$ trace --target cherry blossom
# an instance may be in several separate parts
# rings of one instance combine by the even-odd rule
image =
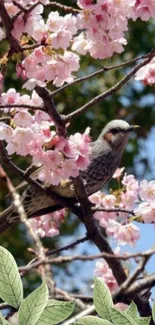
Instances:
[[[98,277],[104,281],[108,287],[111,292],[113,292],[118,288],[118,284],[112,272],[112,271],[108,265],[105,260],[101,260],[97,262],[96,261],[96,265],[94,270],[94,274],[97,278]]]
[[[155,4],[154,0],[136,0],[135,7],[134,9],[136,17],[140,17],[142,19],[140,20],[147,21],[149,18],[154,17],[155,17]]]
[[[140,69],[138,71],[135,76],[136,81],[137,80],[141,80],[144,84],[145,85],[154,85],[155,83],[155,60],[154,58],[150,61],[151,62]]]
[[[2,105],[6,105],[6,109],[5,107],[4,112],[6,113],[10,110],[7,108],[7,104],[9,105],[13,105],[17,104],[20,97],[20,94],[17,92],[16,91],[14,88],[10,88],[6,93],[2,93],[0,98],[0,102]]]
[[[74,37],[72,48],[73,51],[77,51],[80,54],[85,55],[87,53],[88,49],[88,43],[86,39],[85,38],[84,33],[80,33],[77,37]]]
[[[122,225],[114,220],[109,220],[109,223],[107,228],[106,229],[107,234],[109,235],[113,235],[114,239],[117,243],[119,245],[124,245],[129,244],[133,246],[140,237],[140,231],[138,227],[132,223],[126,224],[127,225]]]
[[[155,180],[149,182],[146,180],[142,180],[144,181],[140,182],[140,186],[139,195],[142,200],[147,200],[149,202],[154,202],[155,200]]]
[[[13,130],[10,126],[5,124],[1,122],[0,123],[0,140],[7,140],[5,141],[10,142],[12,139],[13,134]]]
[[[13,120],[16,126],[27,127],[31,126],[32,122],[33,122],[33,118],[31,114],[25,110],[22,110],[16,114]]]
[[[155,203],[153,202],[146,202],[148,201],[140,203],[137,207],[136,207],[134,211],[135,215],[139,216],[140,218],[141,216],[142,221],[144,221],[146,223],[155,223]]]
[[[118,284],[113,274],[111,269],[108,265],[106,261],[104,259],[100,259],[98,262],[97,260],[94,271],[94,276],[98,277],[105,282],[108,287],[110,291],[110,292],[114,292],[118,287]],[[119,246],[118,248],[117,246],[114,252],[116,255],[119,254],[120,250]]]
[[[62,209],[62,210],[52,213],[31,219],[30,221],[32,228],[35,232],[37,234],[41,237],[51,237],[58,236],[59,234],[59,228],[61,224],[64,220],[65,214],[65,209]]]
[[[85,9],[90,9],[94,8],[93,0],[78,0],[77,3],[80,8]]]
[[[49,30],[53,32],[54,31],[56,31],[62,28],[63,28],[64,22],[64,18],[62,16],[61,17],[57,11],[53,12],[50,12],[49,17],[48,15],[47,23]]]

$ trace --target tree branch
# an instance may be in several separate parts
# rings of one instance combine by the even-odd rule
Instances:
[[[0,16],[5,27],[6,31],[6,37],[10,43],[11,51],[17,53],[21,51],[21,47],[18,41],[13,37],[11,32],[12,30],[12,20],[8,14],[6,9],[4,5],[4,0],[0,0]]]
[[[56,108],[52,96],[51,98],[50,92],[45,88],[41,88],[43,87],[36,86],[36,91],[38,94],[42,99],[44,103],[45,110],[51,117],[52,118],[57,130],[57,133],[61,136],[66,136],[66,130],[65,125],[66,125],[65,121],[59,113]]]

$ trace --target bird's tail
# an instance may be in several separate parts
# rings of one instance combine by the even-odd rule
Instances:
[[[0,234],[1,234],[7,230],[14,225],[19,223],[20,222],[20,218],[18,214],[14,209],[13,205],[10,206],[2,212],[0,214]],[[41,216],[45,214],[51,213],[59,210],[63,208],[61,205],[57,204],[53,205],[52,207],[52,205],[46,208],[43,208],[33,214],[27,214],[28,219],[29,218],[32,218]]]
[[[15,214],[14,207],[12,205],[10,206],[5,210],[1,213],[0,214],[0,234],[7,230],[8,229],[15,223],[19,222],[19,218],[17,214],[16,212]]]
[[[25,210],[25,212],[28,218],[32,218],[41,216],[58,210],[63,208],[64,207],[60,205],[55,202],[52,198],[53,197],[49,197],[45,194],[40,194],[40,192],[36,190],[36,192],[33,187],[29,186],[28,188],[23,194],[21,201]],[[13,225],[21,221],[15,208],[12,205],[9,207],[1,213],[0,214],[0,234],[7,230],[9,228]],[[54,191],[61,196],[65,197],[72,200],[73,203],[75,201],[75,197],[74,188],[71,186],[72,184],[70,180],[63,182],[58,186],[51,186],[50,189]]]

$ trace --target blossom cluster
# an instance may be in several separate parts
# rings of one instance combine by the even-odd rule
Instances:
[[[65,180],[70,177],[75,177],[79,175],[79,170],[85,170],[89,163],[90,146],[89,145],[90,140],[89,133],[89,127],[84,134],[77,133],[67,138],[64,138],[56,135],[53,122],[48,114],[40,110],[36,110],[34,115],[31,115],[27,109],[22,109],[14,108],[9,110],[12,117],[10,125],[0,122],[0,140],[5,140],[7,144],[6,149],[9,155],[11,155],[15,153],[22,156],[32,156],[32,165],[42,168],[38,176],[39,179],[44,182],[48,182],[49,184],[58,185],[61,180]],[[9,89],[7,93],[2,93],[1,98],[1,104],[7,107],[3,110],[8,113],[7,105],[11,104],[15,105],[20,104],[27,104],[41,106],[42,100],[35,91],[32,92],[32,96],[26,95],[21,96],[13,89]]]
[[[59,234],[59,229],[61,224],[64,220],[65,214],[65,209],[60,209],[62,210],[58,211],[45,215],[31,219],[30,221],[32,228],[38,236],[43,237],[51,237],[58,236]]]
[[[120,54],[123,50],[123,45],[127,45],[127,41],[124,34],[128,29],[128,19],[136,20],[138,17],[142,20],[147,21],[151,17],[155,17],[155,2],[152,0],[125,0],[121,1],[111,0],[97,0],[95,4],[93,0],[78,0],[78,3],[82,11],[78,16],[77,22],[79,29],[85,30],[85,33],[80,34],[74,41],[73,49],[75,49],[82,54],[84,54],[88,51],[93,58],[99,59],[103,59],[112,56],[115,52]]]
[[[26,9],[35,4],[39,4],[27,13],[21,12],[19,15],[19,8],[10,0],[5,0],[5,6],[10,18],[15,17],[12,30],[12,35],[20,42],[21,46],[25,45],[32,45],[29,50],[27,46],[27,51],[24,51],[24,59],[22,55],[20,62],[18,57],[16,69],[17,75],[22,77],[26,81],[24,87],[31,90],[37,85],[44,87],[48,82],[52,82],[57,87],[62,86],[64,82],[71,83],[74,78],[73,73],[79,70],[80,66],[79,64],[80,56],[89,53],[93,58],[102,59],[110,57],[115,53],[120,53],[124,50],[123,46],[127,44],[125,33],[128,29],[128,19],[136,20],[138,18],[146,21],[151,17],[155,17],[155,4],[154,0],[125,0],[121,1],[111,0],[98,0],[94,2],[93,0],[78,0],[77,3],[80,9],[76,15],[68,14],[61,16],[57,11],[49,13],[47,19],[43,19],[44,7],[49,4],[49,0],[35,1],[29,0],[25,1],[21,0],[17,2]],[[4,30],[0,27],[0,40],[6,37]],[[152,84],[151,77],[146,77],[144,81]],[[150,71],[148,73],[152,75],[154,73]],[[148,69],[151,70],[153,66]]]
[[[119,212],[99,211],[95,212],[94,217],[99,223],[101,227],[105,228],[108,235],[113,237],[114,241],[119,245],[124,245],[128,244],[132,245],[136,243],[140,236],[140,231],[138,227],[129,219],[128,215],[128,211],[133,211],[134,213],[142,222],[153,223],[155,222],[155,181],[150,181],[144,180],[139,183],[133,175],[128,175],[125,173],[121,181],[122,187],[106,195],[102,192],[98,192],[94,194],[90,197],[91,202],[95,204],[96,208],[100,208],[108,210],[111,209],[123,209],[127,212]],[[114,176],[120,176],[117,170]]]

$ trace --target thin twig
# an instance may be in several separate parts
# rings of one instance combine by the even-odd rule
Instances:
[[[3,1],[1,0],[0,3],[0,16],[3,23],[6,28],[6,37],[10,43],[11,51],[15,51],[13,52],[17,53],[21,51],[21,47],[18,41],[13,37],[12,32],[13,22],[8,13],[6,9],[4,4],[4,0]]]
[[[135,216],[135,213],[131,210],[122,209],[120,208],[108,209],[100,207],[92,207],[92,211],[95,212],[101,212],[114,213],[112,212],[119,213],[123,213],[130,214],[134,216]]]
[[[62,117],[57,110],[53,99],[50,93],[46,88],[41,88],[43,87],[36,86],[36,91],[38,94],[42,99],[44,103],[44,107],[46,112],[50,115],[55,125],[57,130],[57,134],[58,134],[65,137],[66,135],[66,125],[65,121]]]
[[[25,213],[24,208],[21,201],[20,196],[16,191],[10,179],[6,173],[1,165],[0,166],[0,178],[3,179],[3,180],[7,187],[9,192],[11,195],[13,200],[13,204],[22,222],[23,222],[23,221],[26,217]]]
[[[80,244],[86,241],[88,241],[89,238],[86,236],[83,237],[69,244],[62,247],[58,248],[54,250],[50,250],[46,252],[46,256],[48,256],[53,255],[65,250],[71,249],[75,246]]]
[[[70,293],[70,296],[75,299],[79,299],[86,302],[87,303],[92,303],[93,301],[93,296],[88,296],[80,294],[74,293]],[[57,293],[56,298],[58,300],[65,300],[65,298],[60,294],[62,293],[58,294]]]
[[[139,275],[144,269],[144,268],[150,257],[151,256],[147,256],[143,257],[141,261],[139,263],[134,271],[126,280],[119,288],[116,292],[116,295],[118,295],[122,293],[122,292],[126,292],[126,291],[136,279]]]
[[[76,9],[72,7],[60,4],[60,3],[52,1],[53,2],[51,2],[45,6],[50,7],[54,7],[52,8],[60,9],[66,12],[76,14],[80,13],[81,11],[80,9]]]
[[[154,254],[155,254],[155,248],[153,248],[142,253],[142,252],[132,254],[122,255],[124,256],[120,255],[109,254],[105,252],[98,254],[85,256],[85,255],[64,256],[61,256],[53,258],[46,259],[43,263],[46,264],[58,264],[67,263],[79,260],[80,261],[92,261],[97,259],[106,258],[116,259],[123,260],[128,260],[132,258],[140,257],[144,258],[142,260],[142,262],[140,262],[137,268],[137,273],[139,269],[142,270],[143,264],[143,260],[145,260],[147,262],[150,257]],[[33,259],[28,265],[19,267],[19,271],[22,272],[28,272],[33,269],[39,267],[42,263],[42,262],[36,259]],[[128,277],[128,283],[127,281],[128,287],[130,283],[131,284]],[[48,253],[50,252],[47,252],[46,255],[46,257]]]
[[[57,294],[61,294],[64,298],[65,300],[70,301],[75,301],[76,305],[82,310],[85,310],[86,306],[84,302],[83,304],[83,301],[78,298],[79,299],[76,299],[65,291],[60,289],[61,288],[55,288],[56,295]]]
[[[140,292],[144,290],[144,289],[153,288],[151,287],[155,286],[155,274],[151,275],[150,275],[146,277],[141,280],[136,281],[127,291],[126,294],[135,294]]]
[[[27,9],[23,7],[20,3],[14,0],[12,0],[12,3],[19,8],[22,12],[26,12],[27,10]]]
[[[51,276],[51,274],[49,278],[49,271],[50,271],[48,263],[44,264],[44,261],[46,261],[46,257],[45,253],[44,248],[41,241],[39,237],[33,230],[30,222],[27,218],[22,202],[20,196],[16,191],[10,179],[5,172],[1,165],[0,166],[0,178],[3,178],[4,182],[5,181],[9,191],[11,195],[13,200],[13,204],[15,208],[16,209],[21,221],[26,227],[30,236],[34,242],[37,249],[36,253],[39,261],[40,261],[40,265],[44,265],[46,266],[42,269],[43,271],[43,275],[45,279],[49,285],[49,287],[53,293],[54,287]]]
[[[78,314],[77,315],[62,323],[62,325],[68,325],[72,324],[76,322],[81,318],[85,316],[91,315],[95,312],[95,308],[93,304],[92,306],[90,306],[83,311]]]
[[[78,78],[69,84],[67,84],[52,92],[51,95],[53,96],[58,94],[63,91],[67,88],[80,82],[82,82],[90,79],[98,75],[104,73],[102,72],[107,72],[111,70],[117,69],[128,65],[134,63],[147,57],[147,55],[143,55],[143,56],[138,57],[127,61],[120,64],[118,64],[110,66],[105,66],[102,68],[94,72],[83,77]]]
[[[130,80],[139,69],[149,63],[155,55],[155,49],[153,49],[146,57],[143,61],[138,64],[124,77],[117,83],[112,87],[106,91],[95,97],[83,106],[71,113],[66,117],[66,122],[68,122],[75,118],[79,116],[83,113],[87,111],[90,107],[100,102],[104,99],[111,95],[117,91]]]
[[[45,111],[43,107],[39,106],[35,106],[26,104],[8,104],[4,105],[0,104],[0,109],[11,108],[25,108],[33,110],[38,110]]]
[[[69,244],[53,250],[50,250],[46,251],[46,256],[49,256],[54,255],[62,251],[66,250],[71,249],[75,246],[80,244],[90,239],[86,236],[84,237],[83,237]],[[29,262],[27,266],[32,265],[34,263],[38,261],[38,260],[39,259],[35,258]],[[31,253],[33,253],[32,251]]]

